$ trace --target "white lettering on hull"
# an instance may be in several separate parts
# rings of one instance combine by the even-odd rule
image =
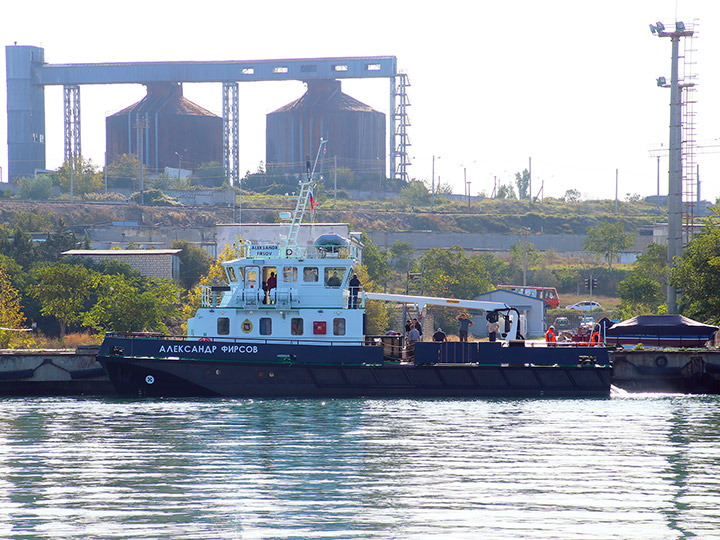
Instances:
[[[195,353],[208,354],[212,354],[219,348],[215,345],[191,345],[187,344],[183,345],[173,344],[175,345],[161,345],[158,352],[167,354],[168,353],[190,354]],[[233,353],[254,354],[258,353],[258,347],[249,345],[224,345],[220,348],[223,353]]]

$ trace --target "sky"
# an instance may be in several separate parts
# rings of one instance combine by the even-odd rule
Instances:
[[[172,3],[132,0],[116,3],[81,0],[11,1],[3,7],[0,29],[4,44],[43,46],[47,63],[250,60],[352,56],[397,56],[398,68],[410,77],[410,178],[431,180],[434,160],[435,181],[451,185],[455,193],[464,194],[466,177],[472,194],[491,193],[495,184],[513,183],[515,174],[531,166],[533,193],[559,198],[572,188],[588,199],[614,199],[628,194],[655,195],[658,190],[658,161],[652,150],[669,147],[670,90],[656,86],[657,76],[670,78],[671,40],[651,35],[649,24],[661,21],[670,29],[676,20],[695,24],[693,68],[697,80],[695,116],[702,198],[713,201],[720,196],[720,31],[720,2],[705,0],[608,0],[593,3],[574,0],[455,1],[428,3],[404,0],[318,3],[279,0],[264,2],[209,0],[201,3],[179,0]],[[303,95],[302,81],[240,84],[240,172],[254,171],[265,158],[265,115]],[[142,85],[81,86],[81,143],[83,155],[99,165],[104,162],[105,118],[145,96]],[[46,161],[49,169],[60,167],[63,154],[63,87],[46,87]],[[382,112],[389,113],[389,80],[343,80],[343,91]],[[220,83],[184,85],[184,96],[216,114],[223,110]],[[7,182],[7,128],[0,129],[0,167]],[[667,157],[660,158],[660,194],[668,194]],[[6,127],[6,84],[0,92],[0,122]],[[0,72],[5,73],[5,54],[0,57]]]

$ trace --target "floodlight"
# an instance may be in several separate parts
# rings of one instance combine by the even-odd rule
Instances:
[[[656,26],[659,32],[663,32],[665,29],[665,28],[662,22],[658,22],[657,21]]]
[[[650,29],[650,30],[653,35],[657,33],[657,27],[655,25],[651,24],[649,25]]]
[[[675,23],[676,29],[676,31],[683,32],[685,31],[685,27],[684,22],[680,21],[678,21]]]
[[[657,78],[657,85],[658,87],[662,87],[666,85],[666,77],[662,76]]]

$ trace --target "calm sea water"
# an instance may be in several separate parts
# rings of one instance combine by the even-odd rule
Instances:
[[[163,400],[133,400],[78,398],[0,399],[0,539],[421,539],[435,537],[466,539],[640,539],[720,538],[720,397],[645,395],[619,395],[607,400]]]

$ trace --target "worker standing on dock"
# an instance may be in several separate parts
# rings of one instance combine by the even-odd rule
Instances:
[[[545,341],[548,343],[556,343],[557,339],[556,338],[555,329],[554,325],[551,325],[548,329],[545,334]]]

